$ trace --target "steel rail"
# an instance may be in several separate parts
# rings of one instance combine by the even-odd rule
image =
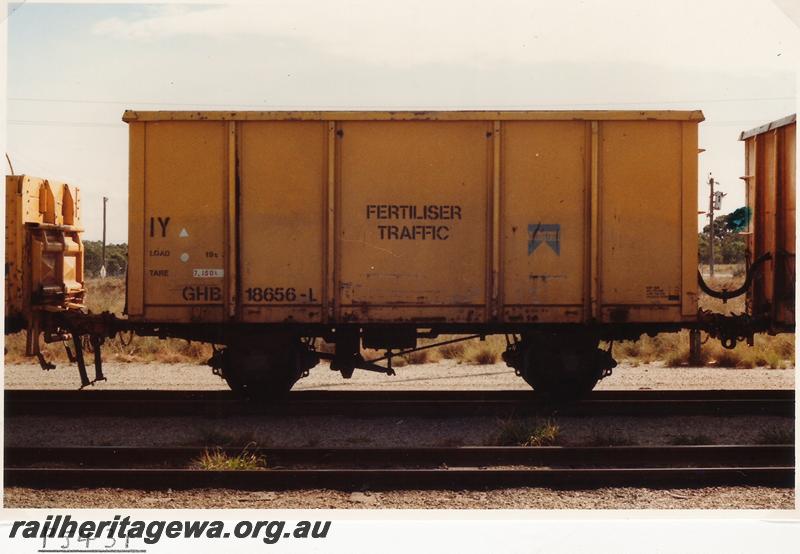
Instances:
[[[630,487],[667,488],[722,486],[765,486],[789,488],[794,486],[794,467],[746,467],[642,468],[535,468],[489,469],[467,468],[441,469],[279,469],[260,471],[213,471],[178,469],[132,469],[4,468],[5,486],[55,489],[104,487],[153,490],[203,488],[227,488],[243,490],[278,490],[320,488],[347,490],[368,488],[372,490],[496,488],[507,487],[546,487],[566,489],[585,489],[626,486]]]
[[[534,391],[335,391],[321,390],[293,391],[284,400],[269,402],[246,401],[228,391],[32,390],[6,390],[5,395],[6,417],[23,415],[73,417],[100,416],[152,416],[167,417],[190,416],[225,417],[239,415],[345,415],[359,417],[394,416],[487,416],[556,414],[566,416],[576,416],[759,415],[794,417],[794,390],[693,391],[595,391],[579,401],[558,401],[539,395]]]
[[[537,392],[528,389],[512,390],[401,390],[382,389],[364,390],[305,389],[291,391],[290,397],[301,399],[339,399],[348,400],[361,397],[395,399],[482,399],[529,400],[537,397]],[[48,399],[67,399],[78,398],[82,399],[98,397],[140,401],[155,398],[178,399],[237,399],[236,394],[226,389],[207,390],[90,389],[5,389],[6,399],[35,399],[41,397]],[[654,400],[689,399],[712,399],[716,400],[737,399],[794,399],[795,389],[724,389],[696,390],[692,389],[664,390],[638,389],[640,390],[594,390],[588,396],[593,399],[614,400],[643,399]]]
[[[5,447],[5,467],[74,465],[86,468],[132,468],[138,466],[185,467],[209,451],[235,456],[245,452],[262,458],[272,468],[292,466],[390,467],[401,465],[406,467],[429,466],[435,467],[478,466],[607,466],[622,467],[669,466],[679,464],[715,466],[793,466],[794,462],[794,445],[693,445],[689,446],[637,446],[539,447],[487,446],[392,448],[357,447],[333,448],[304,447],[294,448],[222,447],[141,447],[119,446],[35,447]]]

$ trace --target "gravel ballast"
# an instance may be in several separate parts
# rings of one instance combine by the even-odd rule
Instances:
[[[79,418],[60,418],[25,416],[15,417],[6,421],[5,440],[7,446],[37,446],[43,444],[51,446],[89,445],[100,446],[215,446],[227,443],[241,447],[251,442],[264,447],[405,447],[481,445],[491,444],[504,422],[493,417],[445,417],[434,418],[353,418],[334,416],[289,417],[255,416],[234,417],[217,420],[210,418],[94,418],[89,421]],[[548,420],[559,426],[558,445],[590,445],[602,441],[619,444],[658,445],[699,437],[701,442],[724,444],[757,444],[765,434],[772,432],[789,433],[794,425],[794,419],[774,416],[734,417],[677,416],[673,417],[559,417]]]
[[[516,488],[481,491],[419,490],[378,492],[365,491],[349,492],[329,490],[270,491],[248,492],[224,489],[177,491],[144,491],[116,489],[41,490],[21,488],[5,488],[5,508],[260,508],[283,509],[326,508],[377,509],[381,508],[430,509],[788,509],[794,509],[794,490],[760,487],[710,487],[695,489],[607,488],[594,490],[564,491],[541,488]]]

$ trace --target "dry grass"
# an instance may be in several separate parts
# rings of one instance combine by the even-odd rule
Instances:
[[[440,355],[443,359],[454,359],[459,360],[463,359],[464,354],[466,350],[465,342],[457,342],[438,347],[438,351]]]
[[[415,365],[438,362],[440,359],[440,355],[437,350],[431,348],[427,349],[421,350],[404,355],[403,357],[408,364]]]
[[[679,350],[682,341],[679,335],[673,333],[658,335],[655,337],[643,336],[637,341],[633,341],[615,342],[613,348],[613,356],[619,361],[627,361],[635,365],[640,364],[647,364],[668,359],[672,355]],[[684,341],[688,348],[688,332],[684,332],[685,336]]]
[[[403,367],[408,365],[408,362],[405,357],[399,356],[395,357],[393,357],[392,362],[393,369],[394,368],[398,368]]]
[[[743,313],[745,310],[745,295],[740,296],[725,302],[719,299],[711,297],[701,292],[698,301],[698,305],[702,309],[724,314],[732,314]],[[709,286],[716,290],[733,290],[741,286],[744,282],[744,274],[733,277],[717,277],[711,278],[707,275],[704,275],[704,279]]]
[[[87,307],[91,312],[98,313],[105,311],[121,314],[124,308],[125,298],[125,282],[124,278],[118,277],[109,277],[105,279],[94,278],[85,280],[86,291],[86,303]]]
[[[155,337],[141,337],[135,336],[129,344],[123,345],[118,337],[107,341],[102,345],[103,361],[108,362],[145,363],[157,362],[164,363],[194,363],[203,364],[211,357],[212,351],[211,346],[206,344],[176,339],[166,339],[162,340]],[[24,356],[25,348],[25,339],[24,332],[6,336],[5,341],[6,352],[5,357],[6,363],[35,363],[35,358],[28,358]],[[47,344],[42,343],[42,350],[47,360],[59,363],[67,363],[68,359],[63,344],[59,343]]]
[[[499,446],[551,446],[557,444],[560,432],[559,426],[552,420],[507,419],[498,421],[498,432],[492,437],[491,442]]]
[[[499,352],[490,345],[484,345],[471,349],[466,359],[470,362],[477,365],[491,365],[496,363],[499,358]]]
[[[491,365],[497,363],[501,358],[502,353],[505,351],[506,347],[505,337],[500,335],[487,336],[482,342],[480,339],[473,339],[459,343],[454,343],[462,345],[462,349],[458,361],[477,365]]]
[[[772,336],[764,334],[757,334],[752,347],[744,343],[738,343],[734,349],[725,349],[718,340],[710,339],[701,345],[700,359],[703,366],[745,369],[759,367],[774,369],[790,368],[794,367],[795,355],[794,357],[795,339],[794,334],[784,334]],[[685,331],[674,335],[676,342],[674,349],[663,358],[668,367],[689,366],[689,333]],[[620,356],[615,346],[615,356]],[[705,335],[701,335],[705,341]]]
[[[735,264],[729,264],[715,263],[714,266],[716,275],[728,275],[732,274],[735,276],[743,276],[745,271],[745,267],[743,263]],[[703,263],[698,266],[706,280],[709,273],[709,267],[707,263]]]
[[[267,463],[266,458],[249,451],[247,446],[243,451],[236,455],[230,455],[218,448],[210,450],[206,449],[200,457],[192,463],[192,466],[198,469],[214,471],[246,471],[261,470],[267,468]]]

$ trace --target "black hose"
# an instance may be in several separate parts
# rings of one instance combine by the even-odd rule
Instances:
[[[736,289],[729,291],[725,289],[718,291],[710,288],[705,282],[700,271],[697,272],[699,286],[704,293],[715,298],[721,299],[725,302],[730,299],[745,294],[750,287],[755,273],[765,262],[772,259],[772,255],[768,252],[756,259],[751,266],[746,269],[746,277],[743,285]]]

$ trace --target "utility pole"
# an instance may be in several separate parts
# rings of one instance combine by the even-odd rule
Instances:
[[[106,217],[107,211],[106,207],[108,199],[107,197],[103,197],[103,225],[102,244],[101,265],[100,274],[101,278],[105,278],[107,272],[105,267],[106,261]]]
[[[714,179],[711,173],[709,173],[708,184],[710,186],[709,205],[708,215],[710,223],[709,224],[709,271],[710,277],[714,278],[714,211],[721,209],[721,200],[727,194],[720,191],[715,191],[715,185],[719,185],[719,182]]]
[[[707,183],[710,187],[708,216],[709,218],[709,258],[708,260],[710,277],[714,278],[714,211],[721,209],[721,200],[727,194],[720,191],[715,191],[715,185],[719,185],[719,181],[715,181],[710,172]],[[693,367],[701,366],[703,362],[702,357],[702,348],[701,333],[699,329],[691,329],[689,337],[690,341],[689,345],[690,349],[689,364]],[[704,212],[698,212],[699,215]]]
[[[709,222],[710,220],[709,229],[709,269],[710,277],[714,277],[714,180],[710,172],[709,174],[708,183],[710,187],[709,206]]]

